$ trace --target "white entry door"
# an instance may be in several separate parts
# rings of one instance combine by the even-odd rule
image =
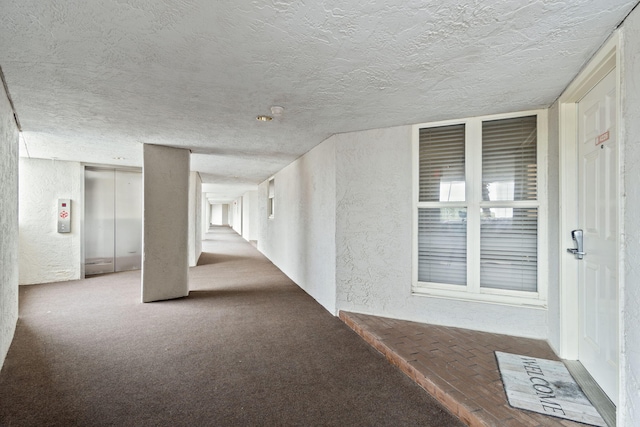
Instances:
[[[602,79],[578,104],[579,182],[579,224],[577,228],[583,230],[585,254],[583,260],[576,260],[579,270],[579,360],[616,405],[618,393],[618,247],[619,237],[618,214],[618,142],[616,136],[616,85],[615,70]]]

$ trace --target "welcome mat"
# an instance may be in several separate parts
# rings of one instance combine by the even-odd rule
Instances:
[[[607,426],[601,416],[591,404],[562,362],[524,356],[496,351],[495,353],[508,401],[511,406],[565,419],[596,426]]]

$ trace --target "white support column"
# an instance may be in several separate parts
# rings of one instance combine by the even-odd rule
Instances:
[[[0,209],[0,352],[0,369],[3,364],[12,341],[18,318],[18,299],[19,267],[18,261],[19,243],[19,214],[18,210],[19,200],[18,182],[19,178],[19,134],[8,95],[4,90],[4,86],[0,83]]]
[[[210,205],[206,197],[206,193],[201,193],[201,235],[200,237],[203,241],[209,228],[210,220]]]
[[[143,193],[143,250],[142,273],[142,303],[183,297],[188,295],[188,266],[189,190],[190,150],[144,144]]]
[[[201,206],[202,198],[202,182],[198,172],[191,172],[189,180],[189,266],[192,267],[196,266],[202,251],[202,221],[201,216],[202,210]]]

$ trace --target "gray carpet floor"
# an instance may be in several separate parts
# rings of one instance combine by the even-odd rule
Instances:
[[[207,236],[199,266],[190,270],[190,294],[188,298],[147,304],[140,304],[140,272],[124,272],[77,281],[20,287],[20,315],[16,334],[0,376],[0,425],[8,426],[452,426],[462,424],[431,397],[306,294],[255,249],[227,227],[217,227]]]

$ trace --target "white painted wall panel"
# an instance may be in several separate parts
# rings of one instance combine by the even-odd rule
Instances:
[[[4,87],[0,84],[0,224],[0,369],[3,364],[10,345],[13,338],[18,317],[18,278],[19,274],[18,261],[18,152],[19,136],[10,105]]]
[[[39,159],[20,158],[20,178],[19,204],[20,240],[19,260],[21,284],[33,284],[81,279],[81,224],[83,204],[82,184],[83,180],[83,168],[80,163]],[[57,199],[71,199],[71,233],[57,233]]]
[[[620,294],[622,313],[622,375],[620,404],[623,409],[619,411],[620,425],[640,425],[640,330],[638,326],[640,322],[640,251],[640,194],[637,187],[640,180],[640,8],[636,8],[627,19],[622,27],[623,35],[623,50],[621,75],[622,111],[621,131],[624,148],[624,158],[623,162],[624,172],[623,184],[625,188],[624,207],[624,284]]]
[[[335,142],[331,139],[321,144],[291,164],[275,175],[275,218],[269,219],[267,213],[268,181],[263,182],[258,189],[259,222],[258,247],[270,260],[297,284],[332,313],[336,314],[335,296]]]
[[[547,314],[545,310],[417,296],[412,295],[412,177],[411,126],[405,126],[336,135],[330,139],[336,144],[336,255],[337,309],[435,324],[439,324],[493,332],[539,338],[547,338]]]

